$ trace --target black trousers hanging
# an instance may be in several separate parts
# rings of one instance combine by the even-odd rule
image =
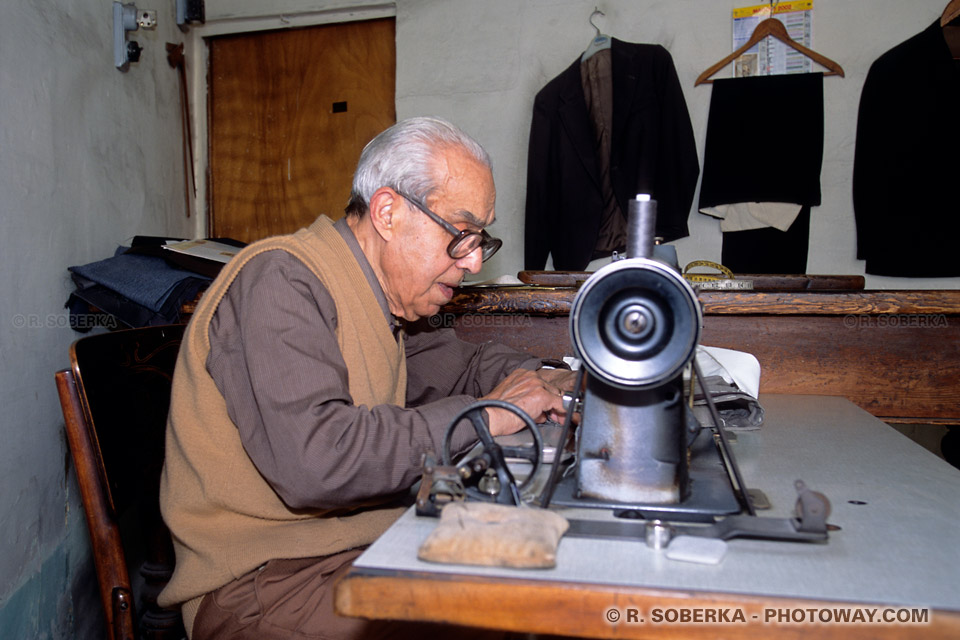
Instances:
[[[709,114],[699,208],[746,202],[776,202],[801,204],[801,213],[786,232],[771,228],[727,232],[723,234],[722,263],[736,273],[805,274],[809,241],[810,208],[821,202],[820,178],[823,150],[823,76],[819,73],[723,79],[714,81]]]
[[[806,268],[808,255],[810,215],[810,206],[804,206],[787,232],[771,227],[749,230],[723,233],[723,238],[721,263],[735,273],[744,274],[803,274],[807,272]]]

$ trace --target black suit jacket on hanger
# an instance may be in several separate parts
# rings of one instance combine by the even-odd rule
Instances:
[[[864,82],[859,106],[852,186],[857,238],[857,259],[866,260],[865,271],[869,274],[900,277],[960,277],[960,262],[956,261],[957,239],[960,234],[960,187],[956,184],[960,173],[960,129],[955,125],[960,106],[960,62],[953,59],[938,19],[923,31],[887,51],[872,64]]]
[[[693,132],[680,84],[669,52],[660,45],[635,44],[613,39],[611,45],[613,85],[613,125],[610,166],[612,187],[624,216],[628,211],[628,202],[638,193],[649,193],[658,203],[657,235],[669,241],[688,235],[687,220],[700,171]],[[542,270],[551,251],[556,270],[583,270],[590,260],[596,243],[603,203],[593,127],[582,89],[579,58],[536,95],[529,143],[525,241],[525,269]]]

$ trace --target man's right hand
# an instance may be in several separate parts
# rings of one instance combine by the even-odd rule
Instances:
[[[563,389],[542,377],[533,371],[518,369],[507,376],[487,395],[480,400],[499,400],[511,403],[523,410],[537,423],[543,423],[549,416],[554,419],[565,417],[565,411],[563,404]],[[493,436],[512,434],[520,430],[524,424],[518,416],[506,410],[492,407],[486,409],[489,420],[489,430]]]

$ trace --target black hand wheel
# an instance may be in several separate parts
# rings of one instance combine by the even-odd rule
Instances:
[[[482,452],[459,465],[467,494],[476,499],[516,505],[521,505],[520,493],[533,481],[541,465],[543,442],[539,429],[527,413],[513,404],[497,400],[482,400],[467,407],[452,420],[445,434],[442,453],[444,465],[452,466],[451,442],[453,434],[463,419],[469,419],[482,446]],[[517,415],[533,435],[533,446],[501,446],[493,438],[483,418],[483,409],[488,407],[505,409]],[[507,465],[506,458],[522,459],[530,463],[533,467],[527,478],[518,485]],[[480,481],[490,468],[495,471],[498,485],[494,491],[482,491],[467,482]]]

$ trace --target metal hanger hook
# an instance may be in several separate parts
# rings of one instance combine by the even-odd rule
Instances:
[[[601,37],[602,33],[599,27],[594,24],[593,20],[596,15],[605,16],[605,15],[596,5],[594,10],[591,14],[588,21],[592,27],[593,26],[596,31],[596,37]]]

